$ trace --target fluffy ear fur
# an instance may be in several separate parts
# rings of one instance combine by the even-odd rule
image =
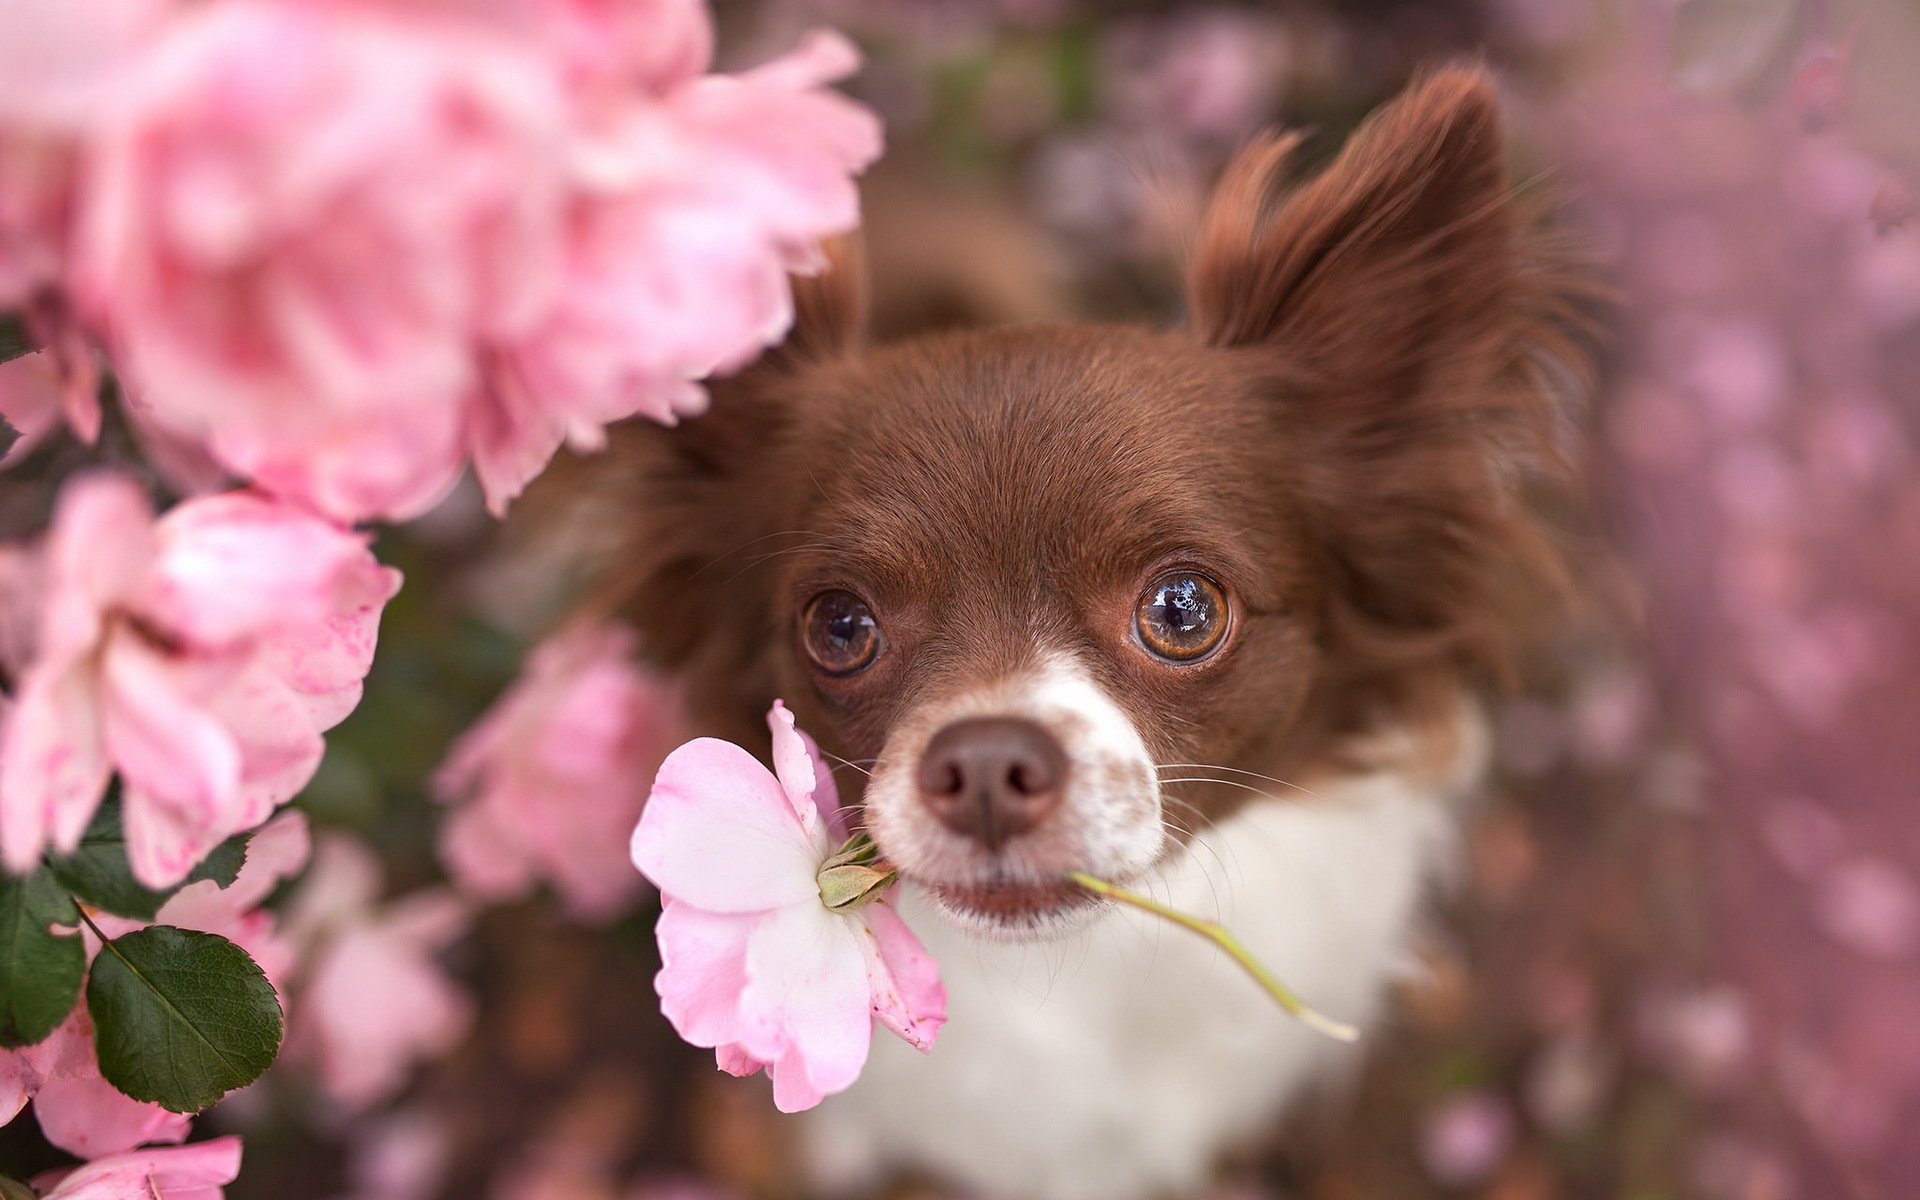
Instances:
[[[787,337],[770,357],[789,363],[823,361],[855,353],[865,344],[869,325],[870,285],[863,238],[857,233],[831,239],[825,244],[822,268],[812,275],[793,275],[794,323]]]
[[[1477,68],[1453,68],[1421,80],[1364,124],[1324,174],[1290,185],[1287,166],[1297,139],[1279,136],[1254,145],[1228,169],[1206,217],[1188,282],[1194,330],[1205,341],[1245,357],[1268,377],[1286,451],[1283,469],[1320,547],[1329,581],[1323,627],[1340,678],[1329,680],[1320,704],[1348,725],[1420,701],[1432,682],[1465,668],[1505,679],[1563,598],[1568,578],[1555,541],[1531,501],[1569,482],[1558,400],[1584,372],[1575,344],[1577,288],[1542,249],[1509,189],[1493,87]]]

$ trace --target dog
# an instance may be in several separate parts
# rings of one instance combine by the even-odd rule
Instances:
[[[768,702],[781,696],[842,770],[840,787],[906,885],[898,903],[941,962],[951,1019],[930,1057],[878,1044],[863,1080],[807,1117],[801,1141],[816,1184],[847,1193],[903,1172],[947,1180],[985,1197],[1138,1200],[1202,1190],[1223,1154],[1261,1137],[1312,1082],[1352,1065],[1357,1054],[1290,1019],[1209,944],[1096,899],[1063,877],[1083,870],[1225,923],[1284,980],[1334,1018],[1374,1026],[1487,761],[1482,694],[1514,678],[1558,619],[1571,589],[1560,537],[1542,513],[1572,477],[1564,395],[1581,370],[1572,286],[1509,184],[1494,85],[1470,65],[1429,74],[1366,121],[1324,172],[1297,178],[1294,136],[1269,136],[1240,153],[1220,182],[1195,240],[1184,329],[1047,325],[962,330],[869,347],[863,274],[844,252],[823,275],[797,281],[795,330],[776,352],[718,389],[711,412],[676,429],[639,432],[625,456],[619,593],[651,656],[682,688],[699,731],[759,746]]]

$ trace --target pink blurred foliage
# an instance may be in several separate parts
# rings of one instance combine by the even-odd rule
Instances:
[[[224,468],[341,520],[415,517],[444,495],[469,459],[496,514],[562,446],[599,449],[605,424],[637,414],[668,423],[705,405],[698,379],[739,366],[783,334],[792,317],[787,272],[819,267],[818,241],[858,223],[853,176],[880,153],[878,122],[826,86],[859,64],[850,42],[816,32],[791,54],[743,75],[710,75],[711,17],[697,0],[634,4],[557,0],[522,6],[466,2],[279,3],[249,0],[187,5],[115,0],[38,7],[10,0],[0,11],[0,75],[15,60],[35,88],[0,85],[0,305],[25,304],[36,336],[57,343],[63,377],[79,378],[89,336],[108,347],[134,411],[175,438],[202,444]]]
[[[437,962],[437,956],[468,930],[471,907],[447,888],[430,888],[385,900],[380,862],[363,842],[338,832],[318,838],[312,868],[286,909],[286,937],[298,948],[300,964],[290,989],[288,1035],[283,1057],[310,1070],[326,1097],[343,1110],[356,1111],[386,1101],[402,1090],[417,1062],[443,1054],[464,1039],[474,1019],[473,1002]]]
[[[223,1185],[233,1182],[239,1172],[242,1150],[240,1138],[229,1136],[174,1148],[137,1151],[100,1159],[68,1172],[54,1172],[34,1179],[44,1200],[224,1200]]]
[[[689,1044],[714,1048],[719,1068],[740,1077],[767,1070],[781,1112],[805,1110],[854,1083],[866,1061],[876,1020],[922,1052],[929,1049],[946,1019],[946,995],[936,965],[898,915],[882,899],[840,912],[823,904],[819,870],[835,848],[838,801],[830,770],[778,700],[769,713],[774,773],[738,745],[711,738],[697,739],[675,750],[662,766],[632,839],[633,862],[662,892],[663,910],[656,929],[663,965],[656,979],[662,1011]]]
[[[1920,982],[1920,833],[1909,803],[1920,765],[1914,718],[1920,695],[1920,359],[1920,230],[1899,200],[1909,185],[1855,137],[1845,59],[1816,44],[1782,88],[1732,96],[1683,90],[1668,79],[1671,49],[1651,38],[1582,77],[1534,130],[1555,152],[1625,298],[1614,399],[1602,412],[1604,487],[1646,604],[1656,663],[1652,687],[1701,755],[1693,795],[1713,937],[1700,990],[1651,1002],[1647,1046],[1692,1090],[1708,1094],[1749,1132],[1724,1144],[1771,1143],[1773,1150],[1740,1189],[1791,1179],[1818,1192],[1843,1176],[1880,1181],[1904,1195],[1920,1177],[1920,1145],[1893,1135],[1920,1115],[1920,1061],[1911,1032]],[[1622,761],[1653,729],[1623,696],[1586,708],[1578,734],[1603,760]],[[1798,1113],[1797,1132],[1781,1141],[1779,1113]]]
[[[563,631],[533,650],[522,676],[455,744],[432,780],[435,795],[453,808],[439,832],[441,856],[457,885],[479,900],[498,902],[523,896],[541,879],[552,884],[571,916],[602,923],[627,911],[644,886],[625,848],[660,763],[682,738],[674,699],[635,663],[636,639],[630,629],[609,625],[578,625]]]
[[[188,501],[156,520],[139,488],[122,476],[94,475],[71,480],[62,491],[50,533],[37,546],[0,546],[0,608],[9,609],[10,649],[22,659],[6,664],[19,683],[0,731],[0,854],[11,871],[29,870],[46,847],[71,852],[116,773],[120,776],[130,862],[136,879],[155,889],[176,883],[222,839],[260,824],[310,779],[324,749],[321,735],[357,705],[383,605],[399,586],[399,574],[374,562],[364,538],[256,493],[240,492]]]

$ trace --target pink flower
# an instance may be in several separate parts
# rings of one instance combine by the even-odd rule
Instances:
[[[371,659],[380,610],[399,585],[399,574],[374,562],[362,537],[262,496],[241,492],[188,501],[156,521],[135,485],[117,477],[96,475],[67,485],[39,556],[38,620],[14,705],[0,729],[0,858],[14,872],[29,870],[47,845],[66,853],[76,845],[114,772],[122,778],[129,857],[134,876],[149,887],[170,887],[225,837],[260,824],[310,778],[324,749],[321,734],[354,708]]]
[[[207,441],[225,465],[342,518],[416,515],[446,490],[463,464],[464,407],[476,383],[473,345],[522,330],[551,293],[558,249],[561,150],[567,137],[561,85],[539,54],[483,24],[402,6],[236,2],[188,7],[116,89],[93,145],[73,275],[82,310],[102,325],[134,387],[166,425]]]
[[[0,416],[20,437],[0,457],[0,468],[18,462],[62,423],[68,425],[82,441],[92,442],[98,434],[102,416],[94,389],[99,381],[89,370],[76,379],[65,369],[61,357],[43,349],[0,364]]]
[[[663,39],[641,37],[638,18],[616,19],[611,5],[574,3],[578,28],[603,31],[604,57],[589,60],[591,78],[615,73],[642,85],[611,101],[599,93],[574,150],[563,281],[552,307],[520,337],[502,346],[472,422],[475,469],[496,512],[527,483],[563,441],[586,451],[603,445],[605,423],[636,413],[667,423],[706,406],[696,379],[737,368],[784,335],[792,316],[787,272],[819,266],[819,240],[857,225],[858,200],[852,177],[878,157],[881,136],[874,116],[824,86],[856,69],[858,53],[838,36],[818,32],[788,57],[738,76],[701,75],[712,42],[705,13],[686,3],[655,3],[675,17]]]
[[[63,1175],[51,1174],[36,1179],[44,1200],[224,1200],[222,1185],[233,1182],[239,1171],[242,1150],[240,1138],[228,1136],[177,1148],[141,1151],[97,1160]]]
[[[465,903],[445,889],[426,890],[380,905],[380,866],[369,850],[356,842],[333,836],[320,841],[308,879],[288,910],[288,936],[305,947],[305,967],[290,1006],[288,1057],[311,1065],[331,1098],[349,1108],[363,1108],[396,1094],[416,1060],[446,1053],[464,1037],[473,1020],[473,1005],[434,961],[434,956],[466,931],[471,916]]]
[[[149,1142],[179,1143],[187,1135],[191,1117],[125,1096],[102,1078],[94,1051],[93,1029],[84,1004],[80,1004],[44,1041],[13,1051],[0,1051],[0,1111],[10,1119],[31,1098],[39,1128],[50,1143],[84,1159],[119,1153]]]
[[[677,737],[677,719],[669,696],[633,663],[634,636],[617,626],[579,626],[557,635],[534,651],[524,674],[458,742],[434,778],[434,791],[441,800],[458,806],[441,831],[440,852],[456,882],[474,896],[495,901],[521,896],[539,879],[550,880],[573,915],[590,922],[608,919],[627,909],[642,885],[623,844],[638,818],[654,773]]]
[[[715,1048],[720,1067],[741,1076],[766,1067],[781,1111],[803,1110],[853,1083],[865,1063],[875,1018],[917,1048],[928,1050],[945,1018],[946,997],[934,964],[914,935],[883,901],[835,911],[824,905],[818,873],[833,849],[828,817],[838,808],[831,777],[785,707],[777,701],[769,715],[776,774],[732,743],[704,738],[685,744],[666,758],[632,840],[633,862],[662,890],[664,903],[657,931],[663,964],[655,983],[667,1018],[690,1044]]]
[[[85,3],[44,4],[34,0],[0,0],[0,131],[0,309],[15,307],[41,288],[56,285],[64,271],[81,143],[102,103],[134,53],[149,36],[168,6],[168,0],[89,0]]]

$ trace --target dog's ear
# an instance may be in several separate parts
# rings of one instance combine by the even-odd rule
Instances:
[[[1504,305],[1512,251],[1512,214],[1494,90],[1486,76],[1475,68],[1453,68],[1426,77],[1364,123],[1327,171],[1293,186],[1288,171],[1298,137],[1271,137],[1245,150],[1226,172],[1205,218],[1188,279],[1194,331],[1217,347],[1271,345],[1308,374],[1403,394],[1476,350]]]
[[[856,232],[831,239],[824,244],[821,267],[811,274],[793,275],[794,317],[791,330],[781,344],[769,353],[770,363],[790,365],[829,360],[858,352],[865,344],[869,325],[870,281],[863,238]]]
[[[1277,137],[1252,147],[1229,169],[1206,218],[1189,281],[1195,334],[1244,362],[1272,403],[1281,478],[1320,546],[1328,585],[1322,638],[1348,678],[1345,699],[1319,702],[1375,711],[1410,701],[1425,680],[1454,677],[1459,668],[1508,677],[1558,619],[1569,585],[1557,538],[1537,515],[1540,500],[1563,494],[1573,475],[1566,454],[1567,409],[1586,368],[1579,340],[1583,287],[1527,221],[1508,183],[1493,86],[1476,68],[1454,68],[1426,77],[1362,125],[1328,169],[1306,182],[1290,183],[1286,171],[1296,140]]]

